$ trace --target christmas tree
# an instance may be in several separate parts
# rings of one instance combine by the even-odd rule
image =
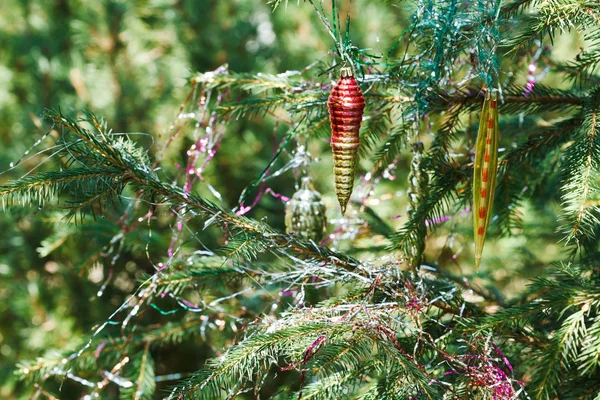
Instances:
[[[600,290],[598,259],[600,187],[600,119],[600,4],[573,0],[464,1],[358,2],[308,0],[301,3],[271,0],[272,17],[257,16],[257,40],[249,48],[275,40],[268,20],[280,14],[313,18],[326,46],[316,60],[275,72],[236,72],[233,62],[191,76],[174,121],[163,134],[123,133],[120,129],[138,108],[125,101],[114,103],[114,121],[83,110],[67,112],[54,103],[43,113],[47,130],[23,158],[24,174],[0,186],[0,203],[17,220],[38,207],[51,229],[38,251],[42,257],[83,246],[88,251],[70,266],[80,274],[98,275],[95,299],[80,298],[77,306],[96,310],[87,332],[36,360],[21,360],[17,373],[30,396],[53,398],[284,399],[600,399]],[[390,21],[370,45],[363,28],[373,15]],[[119,50],[119,27],[113,27],[112,44]],[[125,13],[117,1],[107,15]],[[125,295],[107,297],[116,287]],[[118,53],[107,65],[117,66]]]

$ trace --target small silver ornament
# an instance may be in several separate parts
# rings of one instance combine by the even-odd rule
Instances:
[[[288,234],[294,234],[304,240],[312,240],[318,243],[324,236],[327,224],[326,213],[326,208],[321,198],[321,194],[313,189],[310,177],[303,177],[300,189],[295,193],[287,204],[285,220],[286,230]]]

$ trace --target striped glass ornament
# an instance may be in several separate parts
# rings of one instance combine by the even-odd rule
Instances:
[[[479,269],[486,235],[489,222],[491,218],[496,179],[498,154],[498,115],[497,100],[496,96],[488,92],[483,104],[475,152],[475,158],[473,182],[473,208],[474,222],[475,254],[476,268]]]
[[[357,152],[359,145],[359,132],[365,105],[364,96],[350,68],[344,67],[341,71],[341,77],[332,90],[328,100],[328,106],[332,135],[330,142],[333,154],[335,187],[336,193],[341,208],[342,216],[345,212],[348,202],[353,189],[355,172],[357,160]]]

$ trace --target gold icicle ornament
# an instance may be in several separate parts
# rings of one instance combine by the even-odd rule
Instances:
[[[364,97],[360,88],[352,73],[351,68],[345,67],[341,69],[341,76],[338,82],[333,87],[328,100],[328,106],[332,135],[330,142],[333,154],[334,168],[335,189],[341,209],[342,215],[345,214],[346,208],[353,189],[357,158],[357,150],[359,146],[359,132],[365,105]]]
[[[478,271],[480,265],[484,244],[489,222],[491,218],[497,171],[498,151],[498,138],[499,134],[498,125],[498,117],[497,96],[489,91],[487,94],[483,104],[475,151],[475,157],[473,183],[473,205],[474,227],[475,254],[476,268]]]
[[[321,199],[321,194],[313,189],[310,177],[303,177],[300,189],[295,193],[287,204],[285,220],[286,230],[287,234],[294,234],[305,240],[312,240],[318,243],[323,239],[327,227],[326,208]]]

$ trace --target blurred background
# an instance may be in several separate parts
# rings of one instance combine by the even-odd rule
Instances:
[[[187,81],[194,73],[213,70],[226,63],[235,72],[260,71],[274,73],[301,69],[317,59],[329,57],[331,43],[312,9],[307,5],[299,7],[293,2],[273,13],[265,1],[255,0],[2,0],[0,7],[0,185],[35,167],[39,171],[54,166],[38,165],[44,157],[35,154],[51,145],[52,137],[38,143],[49,127],[41,118],[44,108],[59,108],[71,116],[88,109],[104,118],[115,132],[139,132],[138,140],[154,154],[156,142],[164,138],[189,90]],[[108,217],[91,224],[65,223],[62,208],[49,205],[40,209],[14,208],[0,212],[0,399],[28,399],[34,390],[28,382],[19,382],[14,372],[19,362],[51,355],[58,350],[73,349],[85,341],[94,325],[105,320],[135,287],[141,273],[152,269],[144,253],[144,245],[150,240],[142,234],[130,239],[128,247],[119,251],[117,261],[99,254],[119,229]],[[212,184],[234,205],[242,189],[262,171],[272,155],[274,120],[252,118],[233,122],[210,171]],[[361,20],[352,27],[363,46],[385,51],[402,28],[396,24],[408,14],[398,7],[395,15],[380,2],[354,1],[352,9],[341,10],[343,14],[361,12]],[[210,346],[198,344],[177,351],[197,355],[183,359],[167,352],[157,358],[157,371],[194,371],[226,341],[216,336]],[[257,212],[282,230],[284,204],[279,200],[266,195]],[[164,257],[169,244],[171,231],[167,223],[155,226],[151,251]],[[61,399],[79,398],[80,387],[66,379],[60,392]],[[290,197],[294,186],[285,179],[272,183],[272,188]],[[328,193],[327,202],[333,209],[335,201],[329,180],[329,163],[323,181]],[[114,275],[101,298],[95,296],[113,269]],[[183,144],[172,151],[186,151]],[[122,212],[116,209],[114,219]]]

